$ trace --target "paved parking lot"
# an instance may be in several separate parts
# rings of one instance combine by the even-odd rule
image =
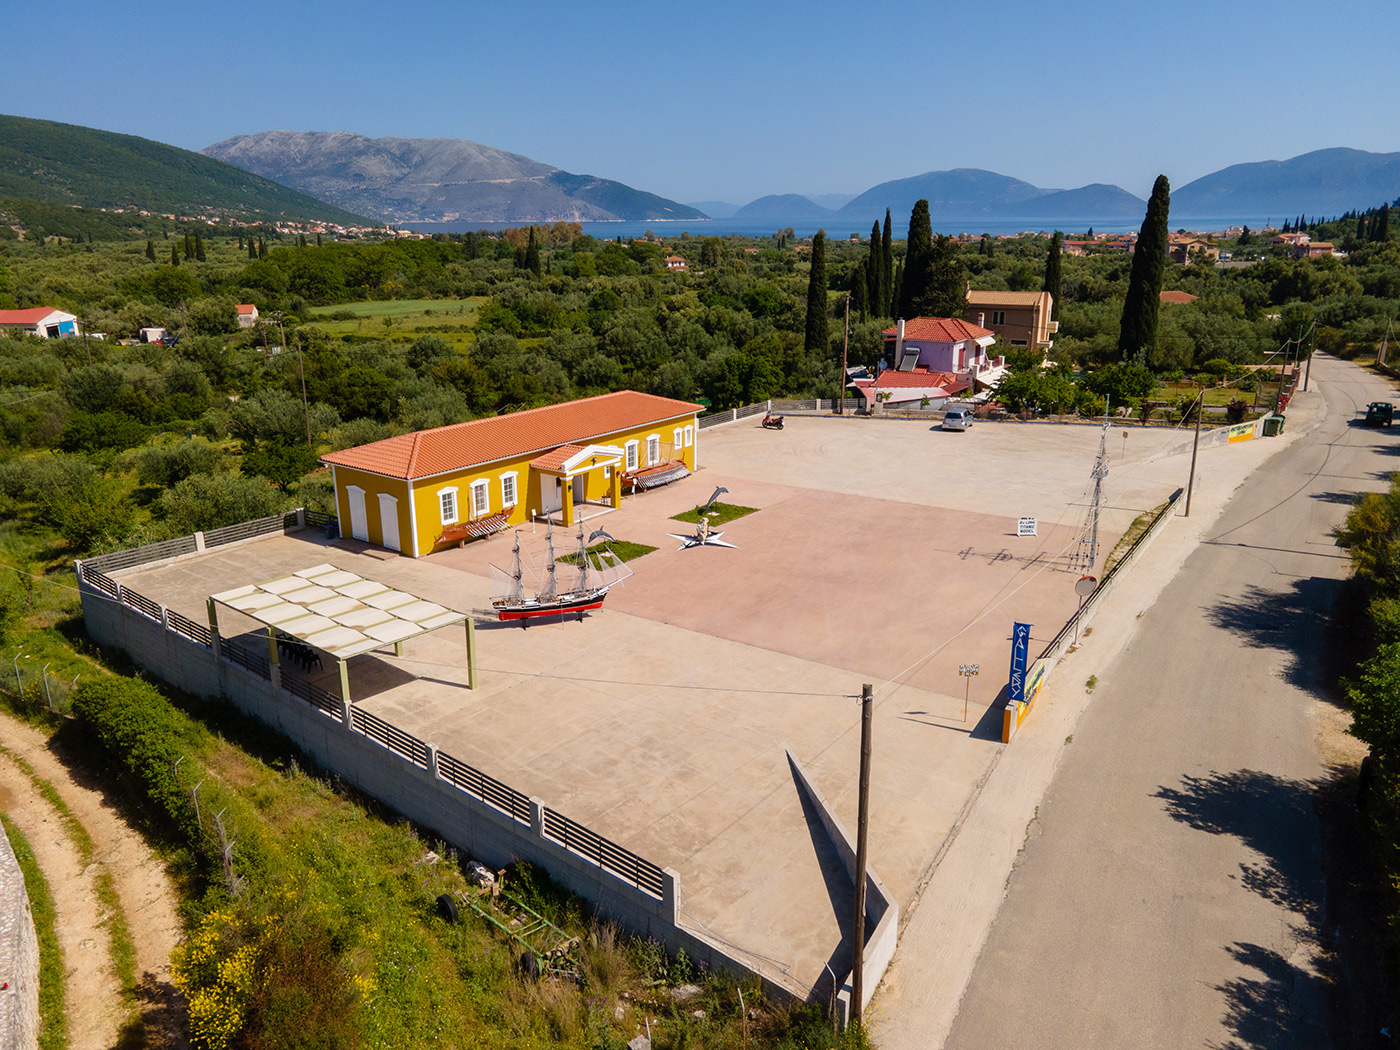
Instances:
[[[980,423],[967,433],[944,433],[914,421],[789,417],[785,431],[765,431],[751,420],[700,433],[700,472],[664,489],[633,498],[595,522],[617,538],[659,547],[634,563],[635,575],[583,620],[537,622],[528,629],[489,621],[489,563],[509,564],[509,533],[416,561],[300,535],[263,540],[166,566],[120,573],[121,582],[202,622],[206,595],[327,561],[479,616],[480,689],[467,690],[461,631],[449,630],[352,660],[350,677],[354,702],[681,875],[684,920],[749,953],[755,966],[795,986],[810,987],[844,962],[837,949],[851,904],[844,874],[802,804],[784,753],[790,746],[850,829],[855,826],[860,683],[874,682],[876,699],[870,862],[902,905],[911,900],[999,745],[999,695],[1004,688],[1012,620],[1034,623],[1033,650],[1047,642],[1075,607],[1071,565],[1101,427]],[[1113,429],[1101,541],[1106,552],[1135,516],[1160,504],[1186,477],[1188,456],[1160,456],[1184,435],[1157,429]],[[759,510],[723,528],[738,548],[679,550],[667,533],[688,531],[669,516],[706,500],[717,485],[730,490],[722,499]],[[979,663],[966,721],[960,663]],[[1038,536],[1017,537],[1017,518],[1038,517]],[[543,536],[526,528],[521,542],[537,555]],[[1202,469],[1230,451],[1203,452]]]

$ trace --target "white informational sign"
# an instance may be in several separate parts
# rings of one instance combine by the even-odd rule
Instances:
[[[1023,517],[1018,519],[1018,537],[1024,537],[1028,536],[1033,537],[1037,536],[1038,519],[1032,517]]]

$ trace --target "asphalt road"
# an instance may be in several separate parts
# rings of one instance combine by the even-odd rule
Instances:
[[[1282,449],[1244,482],[1183,568],[1140,619],[1127,645],[1104,671],[1040,806],[993,928],[964,993],[945,1046],[952,1048],[1327,1047],[1328,990],[1317,969],[1325,930],[1320,835],[1312,797],[1328,766],[1319,740],[1339,719],[1316,688],[1323,629],[1348,562],[1329,536],[1357,492],[1383,488],[1386,474],[1400,468],[1400,430],[1362,429],[1356,409],[1373,399],[1397,400],[1394,387],[1349,364],[1317,358],[1311,380],[1326,400],[1326,415],[1311,433]]]

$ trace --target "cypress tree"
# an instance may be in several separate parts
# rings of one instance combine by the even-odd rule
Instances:
[[[994,246],[989,234],[984,233],[979,244],[979,253],[982,257],[990,259],[994,254]]]
[[[178,266],[180,263],[177,247],[172,243],[170,261],[172,266]]]
[[[524,268],[537,276],[542,275],[542,262],[534,225],[529,228],[529,234],[523,262]]]
[[[194,243],[195,259],[200,262],[207,261],[204,243],[200,234],[195,234]]]
[[[1159,175],[1155,183],[1134,251],[1120,329],[1118,349],[1124,359],[1140,365],[1146,365],[1148,356],[1155,348],[1161,293],[1165,271],[1170,195],[1169,181],[1165,175]]]
[[[156,255],[152,240],[148,239],[146,249],[146,256],[150,261],[155,262],[156,260]]]
[[[1356,233],[1355,236],[1358,241],[1364,241],[1366,238],[1366,219],[1364,213],[1358,217]]]
[[[857,262],[852,282],[852,306],[856,311],[861,322],[868,320],[870,305],[868,263],[866,259]]]
[[[1379,242],[1384,242],[1388,239],[1389,231],[1390,209],[1389,203],[1381,207],[1377,218],[1376,227],[1375,240]]]
[[[1056,230],[1053,234],[1047,257],[1043,290],[1049,292],[1052,297],[1051,321],[1058,315],[1062,286],[1061,258],[1063,235],[1061,231]]]
[[[243,238],[241,233],[239,233],[237,239],[237,246],[239,250],[243,250],[245,248]]]
[[[805,349],[826,353],[829,349],[829,334],[827,293],[828,285],[826,269],[826,247],[824,230],[820,230],[813,236],[811,266],[807,299]]]
[[[881,278],[881,287],[882,299],[878,306],[878,314],[883,317],[892,317],[899,288],[895,278],[894,259],[892,245],[892,228],[890,211],[887,207],[882,236],[882,260],[883,270]]]
[[[249,238],[246,245],[248,259],[253,260],[258,259],[256,246],[252,238]]]
[[[191,261],[194,257],[194,247],[192,238],[189,234],[185,234],[183,239],[184,249],[184,257],[186,261]]]
[[[901,295],[905,277],[905,263],[902,259],[894,269],[892,276],[892,286],[895,298],[898,299]],[[893,316],[893,312],[885,314],[887,316]]]
[[[880,226],[877,219],[872,226],[870,252],[866,262],[865,271],[867,290],[867,308],[877,315],[882,315],[884,271],[883,252],[880,239]]]
[[[929,206],[927,199],[919,199],[912,209],[906,244],[906,254],[903,279],[901,285],[897,316],[907,319],[918,316],[916,302],[924,299],[926,291],[926,261],[932,250],[932,236]]]
[[[322,246],[322,235],[318,232],[316,235],[316,245],[318,248]]]
[[[266,259],[267,253],[265,242],[261,237],[258,242],[258,259]]]

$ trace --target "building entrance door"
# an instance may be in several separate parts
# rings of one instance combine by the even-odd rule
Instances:
[[[350,513],[350,521],[352,538],[363,541],[368,541],[366,505],[365,498],[365,490],[357,486],[347,486],[347,491]]]

